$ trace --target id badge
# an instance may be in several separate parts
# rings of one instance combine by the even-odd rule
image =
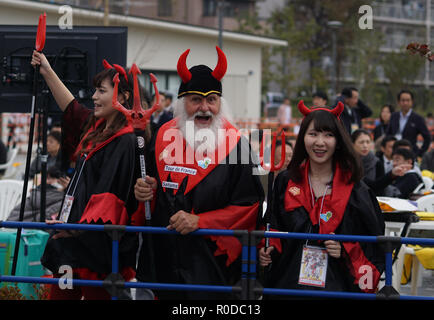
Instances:
[[[61,213],[59,219],[65,223],[67,222],[69,217],[72,206],[73,205],[74,197],[70,195],[66,195],[65,198],[61,211]]]
[[[359,125],[354,123],[352,124],[351,125],[351,132],[353,132],[359,129]]]
[[[326,277],[328,262],[328,256],[326,248],[309,246],[304,245],[303,248],[300,271],[298,284],[319,287],[325,288]]]

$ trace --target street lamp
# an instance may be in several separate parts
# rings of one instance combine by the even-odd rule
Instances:
[[[218,11],[218,28],[219,32],[218,37],[218,44],[221,50],[222,48],[223,50],[223,41],[222,37],[223,29],[223,19],[225,3],[223,2],[226,0],[218,0],[218,7],[217,5]]]
[[[337,92],[337,75],[336,54],[336,33],[339,28],[343,25],[342,22],[338,21],[329,21],[327,25],[329,26],[332,31],[332,64],[333,62],[332,71],[332,84],[333,82],[332,89],[332,96],[335,96]]]

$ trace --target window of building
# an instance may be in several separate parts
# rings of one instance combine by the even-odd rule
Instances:
[[[159,91],[164,91],[172,93],[174,101],[176,99],[181,80],[180,79],[178,74],[174,71],[167,71],[145,70],[141,70],[142,73],[139,78],[141,84],[147,91],[150,96],[154,95],[154,91],[152,83],[150,82],[149,73],[153,73],[157,78],[158,82],[157,81],[157,86]]]
[[[224,8],[223,9],[223,13],[224,17],[233,17],[237,16],[241,13],[248,12],[251,5],[251,2],[247,0],[225,0],[223,3]],[[218,16],[218,2],[221,0],[203,0],[203,16]]]
[[[216,16],[217,14],[217,0],[203,0],[203,16]]]
[[[158,16],[172,16],[172,0],[158,0]]]

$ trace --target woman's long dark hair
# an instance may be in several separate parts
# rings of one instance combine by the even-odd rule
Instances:
[[[354,149],[349,135],[339,120],[334,115],[327,111],[323,110],[317,110],[308,114],[302,121],[294,149],[292,159],[288,167],[289,176],[293,181],[297,182],[301,181],[302,175],[300,168],[303,162],[309,158],[304,142],[304,138],[311,121],[314,121],[314,128],[318,131],[327,131],[333,133],[336,139],[336,148],[333,157],[333,164],[338,162],[343,170],[351,171],[351,179],[347,182],[359,182],[363,174],[363,168],[359,157]]]
[[[126,125],[126,117],[120,112],[118,112],[114,120],[109,127],[106,128],[102,125],[97,128],[88,135],[82,142],[82,149],[78,151],[78,155],[84,153],[89,153],[97,144],[106,140],[112,136]],[[125,79],[123,75],[119,75],[119,80],[118,93],[124,95],[124,101],[123,106],[128,109],[132,109],[134,96],[133,91],[133,79],[131,75],[127,73],[128,75],[128,83]],[[112,87],[114,87],[113,78],[117,72],[115,69],[105,69],[94,77],[93,82],[94,87],[99,88],[104,80],[109,80]],[[79,138],[82,139],[86,132],[95,125],[97,119],[92,112],[89,122],[85,125],[82,136]],[[130,93],[127,100],[126,98],[126,92]]]
[[[392,114],[394,111],[394,107],[390,104],[386,104],[381,108],[379,117],[380,121],[382,124],[386,124],[382,118],[381,119],[381,114],[384,108],[388,108],[390,113]],[[389,120],[390,122],[390,119]]]

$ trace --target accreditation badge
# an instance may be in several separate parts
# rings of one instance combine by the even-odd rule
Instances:
[[[352,133],[357,130],[360,129],[358,124],[356,123],[352,123],[351,126],[351,131]]]
[[[299,279],[298,283],[302,285],[320,287],[325,288],[326,277],[328,262],[328,258],[327,249],[320,247],[308,246],[304,245],[303,248],[301,264],[300,269]]]
[[[74,197],[70,195],[66,195],[64,201],[59,219],[59,220],[65,222],[63,223],[67,223],[70,213],[73,204],[74,198]]]

